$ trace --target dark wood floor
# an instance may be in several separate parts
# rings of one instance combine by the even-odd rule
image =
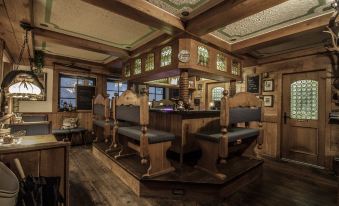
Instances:
[[[194,205],[215,206],[219,205],[232,206],[316,206],[332,206],[336,205],[337,189],[337,184],[334,177],[318,170],[311,170],[307,168],[286,163],[267,161],[264,164],[264,170],[262,178],[246,187],[225,200],[218,202],[203,202],[172,200],[148,198],[139,198],[117,177],[102,164],[92,156],[91,151],[89,147],[72,147],[70,154],[70,182],[71,206],[112,205],[122,206],[126,205],[149,206],[157,205],[166,206]]]

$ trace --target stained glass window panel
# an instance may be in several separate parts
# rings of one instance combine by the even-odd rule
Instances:
[[[130,64],[126,64],[125,69],[125,77],[130,77],[130,72],[131,68],[130,70]]]
[[[224,88],[220,87],[216,87],[212,89],[212,100],[215,101],[220,101],[223,96],[223,94]]]
[[[291,99],[290,106],[291,118],[294,119],[313,120],[317,120],[318,118],[318,82],[314,80],[298,80],[300,81],[293,82],[291,85]]]
[[[225,56],[221,54],[217,54],[217,70],[222,71],[226,71],[226,66],[227,64]]]
[[[161,51],[161,67],[166,66],[171,64],[172,51],[172,47],[171,46],[168,46],[164,47]]]
[[[134,74],[136,75],[141,73],[141,59],[139,58],[140,59],[135,59],[134,64]]]
[[[198,64],[202,65],[203,66],[207,66],[208,64],[209,59],[209,55],[208,51],[205,47],[201,46],[198,46]]]
[[[235,75],[240,76],[241,72],[241,66],[240,62],[236,60],[232,60],[231,70],[231,74]]]
[[[145,62],[145,71],[149,71],[154,70],[154,53],[151,53],[147,55]]]

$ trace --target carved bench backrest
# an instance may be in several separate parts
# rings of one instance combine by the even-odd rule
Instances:
[[[93,118],[97,120],[106,120],[108,121],[110,117],[110,107],[109,98],[105,97],[107,98],[104,97],[100,94],[99,94],[93,99],[93,103],[92,110]]]
[[[144,92],[140,95],[139,96],[134,92],[131,90],[126,90],[121,96],[117,97],[116,96],[112,102],[113,104],[112,108],[114,120],[122,120],[139,124],[139,125],[143,125],[145,126],[149,124],[149,114],[148,97],[146,93]]]
[[[244,123],[255,121],[260,122],[262,119],[262,113],[261,109],[262,105],[262,101],[255,96],[254,94],[246,92],[237,93],[234,97],[228,99],[228,93],[225,89],[224,96],[221,101],[221,109],[220,114],[221,112],[220,121],[222,127],[228,127],[232,124],[239,123]]]

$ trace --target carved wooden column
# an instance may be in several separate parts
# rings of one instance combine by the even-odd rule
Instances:
[[[189,88],[188,71],[186,70],[180,70],[179,88],[179,99],[183,101],[186,104],[188,104],[189,100],[189,91],[188,86]]]
[[[231,97],[233,97],[236,93],[236,80],[230,80],[229,95]]]

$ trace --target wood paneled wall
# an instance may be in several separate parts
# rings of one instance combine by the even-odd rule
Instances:
[[[107,79],[105,75],[101,74],[90,74],[82,72],[75,71],[65,67],[55,65],[53,73],[54,78],[53,79],[53,95],[52,108],[52,112],[48,113],[43,113],[48,115],[48,120],[52,122],[52,129],[58,129],[62,126],[62,122],[64,118],[71,117],[79,117],[79,126],[87,129],[92,131],[92,110],[86,111],[64,112],[58,112],[59,80],[59,75],[62,73],[73,75],[80,75],[94,77],[96,78],[96,94],[101,94],[106,95],[106,83]],[[38,110],[33,112],[29,114],[32,114],[40,113]]]
[[[261,92],[262,95],[274,95],[274,107],[264,107],[264,122],[263,126],[265,132],[264,137],[263,154],[266,156],[279,159],[281,154],[280,148],[281,146],[281,138],[282,130],[281,132],[282,114],[282,78],[284,74],[321,70],[327,71],[327,78],[325,75],[326,83],[326,91],[318,91],[321,92],[326,92],[326,119],[324,124],[326,124],[325,145],[325,168],[331,168],[333,158],[339,151],[339,125],[334,125],[328,124],[328,115],[332,110],[339,109],[339,107],[331,103],[331,96],[332,90],[331,83],[331,79],[329,78],[331,69],[331,63],[329,57],[322,55],[313,55],[315,56],[306,57],[274,63],[262,65],[245,69],[246,73],[249,74],[257,73],[259,74],[267,72],[270,76],[266,79],[274,79],[274,92]],[[246,82],[245,80],[243,87],[246,88]]]

